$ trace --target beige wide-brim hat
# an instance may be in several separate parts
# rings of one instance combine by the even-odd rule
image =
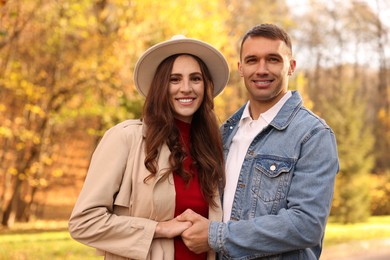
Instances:
[[[216,48],[205,42],[191,38],[187,38],[182,35],[177,35],[168,40],[160,43],[153,46],[146,50],[136,63],[134,74],[134,81],[137,89],[142,96],[147,96],[152,81],[157,68],[161,62],[170,56],[177,54],[190,54],[199,57],[206,65],[211,75],[214,85],[214,97],[221,93],[224,88],[227,84],[229,79],[229,66],[224,56]]]

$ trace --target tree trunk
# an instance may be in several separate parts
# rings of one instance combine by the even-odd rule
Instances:
[[[21,199],[20,197],[20,193],[22,184],[22,180],[21,179],[17,177],[14,186],[14,191],[8,204],[3,214],[2,221],[2,225],[7,227],[11,227],[15,221],[16,215],[16,209]]]

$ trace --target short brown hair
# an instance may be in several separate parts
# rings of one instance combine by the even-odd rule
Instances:
[[[286,45],[292,54],[292,45],[290,36],[288,35],[286,31],[276,25],[272,24],[259,24],[250,29],[244,36],[241,42],[240,51],[240,58],[241,58],[243,43],[250,37],[263,37],[271,39],[279,39],[283,41]]]

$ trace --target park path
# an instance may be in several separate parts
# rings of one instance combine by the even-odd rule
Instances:
[[[390,238],[385,239],[376,239],[365,241],[358,241],[341,244],[336,245],[327,247],[324,247],[321,257],[321,260],[390,260]]]

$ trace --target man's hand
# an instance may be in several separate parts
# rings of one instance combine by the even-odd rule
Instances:
[[[155,231],[154,238],[172,238],[180,235],[181,233],[192,225],[190,221],[179,221],[175,218],[168,221],[160,222],[158,223]]]
[[[176,217],[177,220],[182,221],[188,221],[192,222],[192,226],[185,230],[181,235],[182,238],[186,246],[192,251],[197,254],[209,251],[211,249],[208,243],[208,232],[209,220],[189,209],[188,209],[180,215]]]

